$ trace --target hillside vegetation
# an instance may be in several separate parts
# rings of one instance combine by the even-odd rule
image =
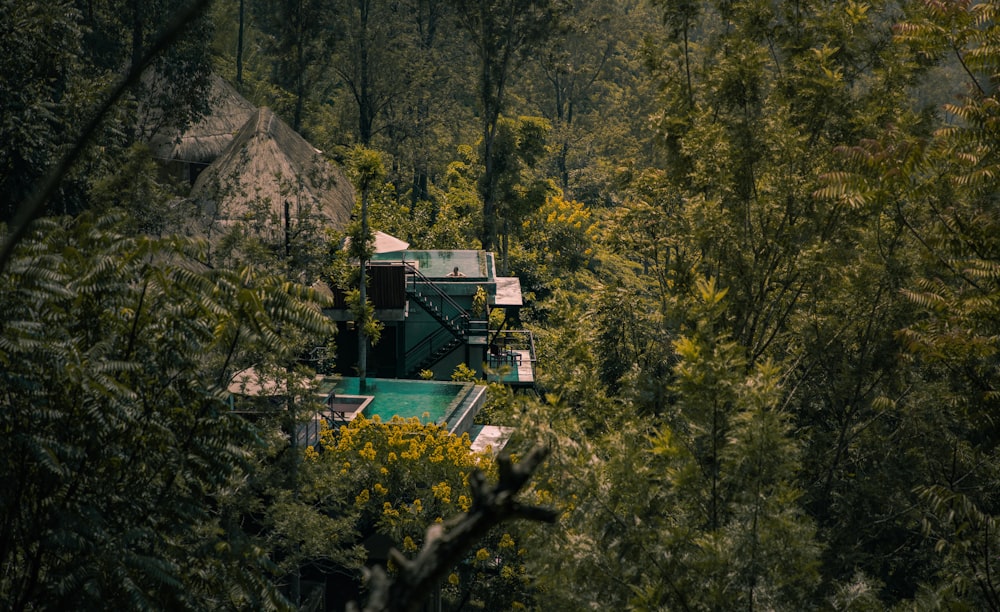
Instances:
[[[315,349],[336,360],[334,326],[319,310],[331,300],[314,282],[352,276],[335,252],[357,223],[334,232],[246,222],[220,242],[199,234],[191,182],[167,172],[151,141],[183,131],[209,113],[212,79],[219,76],[255,107],[268,108],[315,149],[296,145],[352,181],[371,227],[425,249],[483,249],[495,252],[501,273],[519,277],[528,300],[519,321],[534,332],[539,350],[537,395],[490,386],[490,421],[517,428],[510,447],[517,459],[539,444],[550,452],[520,494],[528,508],[554,510],[556,522],[513,521],[493,526],[440,581],[440,605],[449,610],[1000,610],[1000,182],[1000,1],[848,0],[412,0],[52,1],[0,0],[0,490],[0,607],[11,610],[132,609],[336,609],[369,596],[361,576],[373,541],[390,541],[409,559],[430,543],[426,529],[470,511],[479,474],[501,488],[512,468],[467,453],[467,442],[414,422],[357,422],[306,450],[289,441],[295,408],[247,419],[232,412],[225,386],[234,372],[252,365],[292,384],[323,368]]]

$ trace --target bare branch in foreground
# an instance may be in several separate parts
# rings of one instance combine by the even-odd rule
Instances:
[[[118,80],[96,108],[70,146],[32,190],[26,200],[21,203],[9,225],[9,231],[0,244],[0,274],[4,270],[16,246],[27,233],[31,223],[41,216],[45,205],[55,192],[70,169],[84,151],[99,128],[101,123],[115,104],[121,99],[128,89],[138,83],[144,70],[182,35],[190,24],[205,13],[213,0],[194,0],[168,23],[162,33],[144,53],[138,63],[131,65],[126,73]]]
[[[551,509],[521,504],[515,498],[548,454],[548,449],[538,446],[532,450],[515,466],[506,453],[498,457],[499,481],[493,488],[488,486],[482,473],[474,473],[471,478],[473,502],[468,512],[428,528],[424,546],[412,561],[395,549],[390,550],[390,559],[398,569],[395,576],[390,578],[382,567],[375,567],[369,574],[370,597],[364,612],[416,612],[422,609],[427,598],[443,578],[491,528],[507,520],[522,519],[552,523],[557,519],[557,512]]]

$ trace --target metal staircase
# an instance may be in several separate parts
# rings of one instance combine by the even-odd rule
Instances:
[[[413,363],[406,373],[406,377],[415,377],[423,370],[430,368],[452,352],[464,344],[464,340],[451,336],[443,328],[434,334],[426,338],[407,352],[407,363]],[[448,338],[441,338],[440,334],[445,334]],[[420,359],[414,363],[414,359]]]
[[[458,338],[464,338],[467,334],[469,315],[456,304],[453,301],[454,309],[461,312],[455,312],[447,313],[434,301],[415,289],[411,290],[407,289],[407,295],[419,305],[455,337]]]
[[[468,342],[470,335],[484,333],[487,326],[485,321],[473,321],[470,313],[458,304],[433,281],[425,276],[409,263],[403,262],[407,269],[406,295],[442,326],[409,350],[404,357],[404,364],[414,364],[408,367],[406,373],[408,377],[416,376],[421,370],[428,369],[459,347]]]

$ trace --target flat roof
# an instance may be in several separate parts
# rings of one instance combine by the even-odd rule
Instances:
[[[496,293],[494,305],[504,307],[523,306],[523,299],[519,277],[498,277],[496,280]]]

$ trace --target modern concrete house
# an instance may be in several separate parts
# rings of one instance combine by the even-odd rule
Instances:
[[[219,245],[240,244],[226,239],[233,235],[252,238],[275,249],[284,248],[288,253],[291,239],[305,251],[323,243],[329,230],[342,232],[350,221],[355,203],[355,191],[343,170],[323,155],[269,109],[254,107],[219,77],[213,75],[209,114],[185,130],[165,131],[153,138],[149,145],[173,175],[193,182],[188,200],[193,216],[185,231],[206,238],[211,247],[209,258],[227,256]],[[449,380],[457,367],[463,363],[483,377],[521,388],[535,386],[535,348],[531,332],[505,329],[523,303],[519,278],[498,276],[493,253],[477,250],[413,250],[407,243],[382,232],[375,232],[375,253],[367,265],[368,297],[375,306],[375,316],[384,326],[380,341],[369,349],[366,377],[419,379],[430,375],[437,380]],[[325,311],[338,324],[336,367],[343,376],[357,374],[358,342],[353,316],[340,292],[333,290],[334,306]],[[499,329],[488,329],[492,310],[494,322],[503,321]]]
[[[489,329],[489,313],[501,308],[504,321],[515,319],[516,310],[523,305],[519,280],[515,277],[498,277],[493,253],[477,250],[403,250],[374,254],[368,265],[369,298],[375,308],[375,316],[384,326],[380,341],[369,350],[367,375],[391,378],[420,378],[430,371],[436,380],[447,380],[461,363],[483,376],[488,375],[514,386],[533,386],[535,357],[533,338],[529,332],[505,329]],[[325,312],[338,323],[338,366],[344,374],[353,375],[358,360],[357,337],[352,315],[341,295],[335,292],[335,305]]]

